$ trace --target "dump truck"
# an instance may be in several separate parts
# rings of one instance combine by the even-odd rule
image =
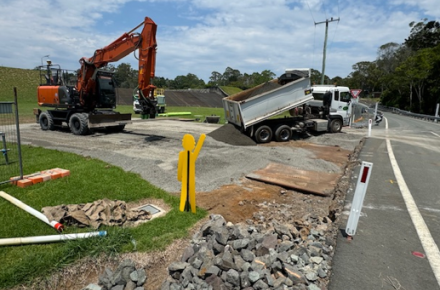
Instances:
[[[279,78],[242,92],[226,97],[222,99],[225,115],[225,119],[243,133],[255,139],[256,143],[267,143],[272,141],[283,142],[290,140],[294,132],[305,133],[309,131],[335,133],[340,131],[344,125],[349,125],[351,110],[351,95],[348,87],[328,86],[310,86],[311,69],[287,69],[285,73]]]

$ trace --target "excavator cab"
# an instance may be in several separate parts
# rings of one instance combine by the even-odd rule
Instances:
[[[37,94],[38,102],[39,106],[58,107],[65,107],[73,105],[75,92],[74,86],[67,86],[69,76],[68,72],[61,69],[59,65],[52,64],[49,60],[47,66],[39,66],[40,76],[40,84],[37,90]]]
[[[113,75],[113,73],[99,70],[97,74],[96,79],[97,84],[96,89],[97,90],[96,95],[98,98],[96,105],[96,108],[109,108],[113,109],[116,108],[116,96]]]

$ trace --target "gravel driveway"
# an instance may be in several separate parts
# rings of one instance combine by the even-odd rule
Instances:
[[[154,185],[170,192],[180,192],[180,184],[177,180],[177,167],[178,153],[183,149],[181,143],[184,134],[192,134],[197,141],[203,132],[207,136],[196,163],[196,191],[210,191],[218,188],[225,184],[237,182],[245,175],[253,171],[265,167],[270,161],[294,166],[299,169],[332,172],[340,171],[339,166],[327,161],[316,159],[313,153],[300,147],[293,150],[284,146],[276,147],[258,146],[251,140],[237,131],[233,126],[164,119],[153,119],[151,120],[135,120],[132,124],[128,124],[123,132],[108,134],[102,131],[96,132],[92,135],[82,136],[75,136],[66,128],[53,131],[42,131],[38,124],[28,124],[20,125],[22,143],[93,157],[123,168],[124,170],[137,173]],[[325,134],[306,139],[309,142],[332,146],[338,146],[344,149],[352,150],[359,143],[360,137],[355,129],[344,130],[348,133],[334,134]],[[232,144],[246,144],[238,146]]]

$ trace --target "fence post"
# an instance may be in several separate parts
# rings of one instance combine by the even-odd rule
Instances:
[[[14,87],[14,95],[15,109],[15,113],[17,137],[17,141],[18,149],[17,147],[19,163],[20,173],[20,177],[22,180],[23,176],[22,155],[21,150],[21,141],[19,125],[19,117],[18,108],[17,93],[17,89],[18,88]]]

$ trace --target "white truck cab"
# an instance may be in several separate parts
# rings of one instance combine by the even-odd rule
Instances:
[[[334,124],[336,128],[330,128],[334,131],[338,131],[337,127],[348,126],[349,124],[352,111],[351,101],[352,97],[349,87],[340,86],[324,85],[312,85],[314,100],[309,102],[308,104],[311,108],[313,113],[323,114],[328,115],[328,119],[339,119],[341,122],[341,124]],[[335,123],[340,123],[336,121]],[[325,111],[327,108],[327,112]]]

